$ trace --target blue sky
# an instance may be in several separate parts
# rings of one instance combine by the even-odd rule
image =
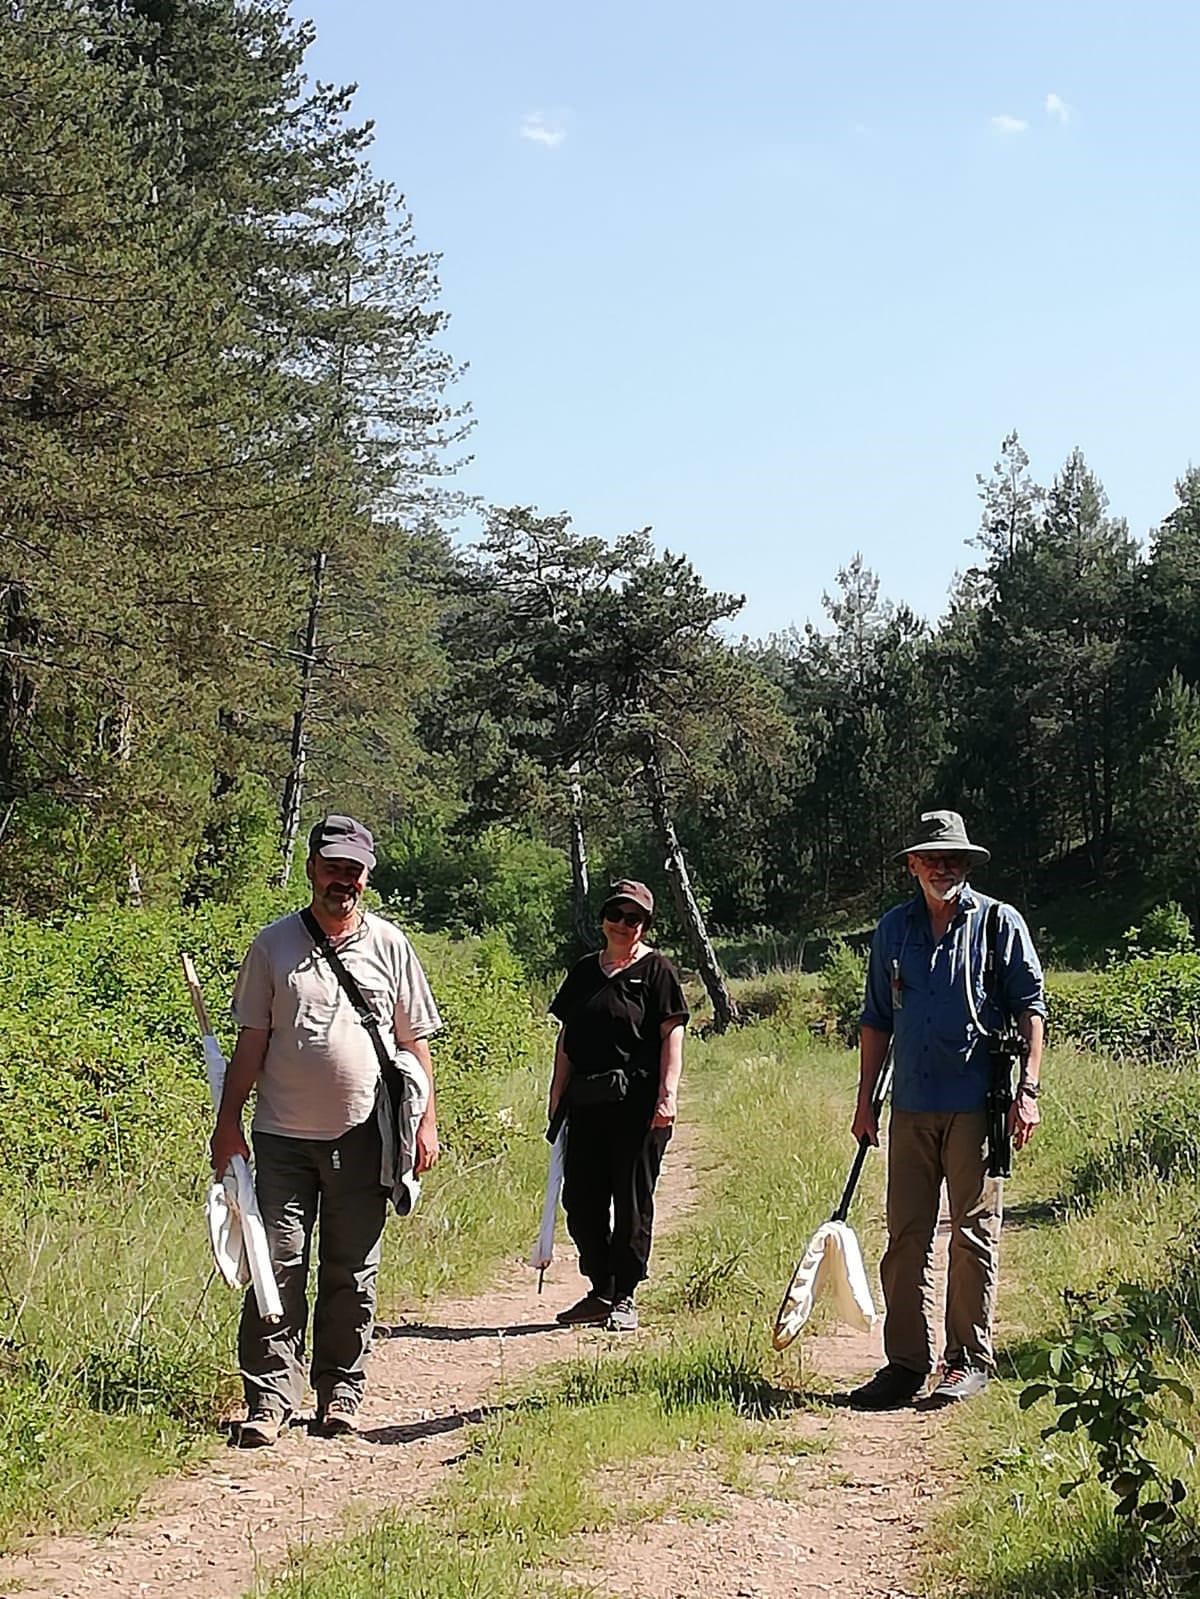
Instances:
[[[468,1],[321,0],[293,7],[318,25],[311,74],[359,84],[358,111],[377,122],[373,166],[406,194],[422,247],[440,252],[449,349],[470,366],[461,388],[477,415],[464,486],[492,501],[569,511],[580,530],[613,534],[651,523],[659,543],[688,554],[711,585],[747,594],[741,626],[757,635],[819,615],[821,593],[857,549],[880,574],[885,594],[936,617],[977,522],[975,473],[989,470],[1004,434],[1015,425],[1043,481],[1078,443],[1139,536],[1171,509],[1174,481],[1200,453],[1197,426],[1200,97],[1195,92],[1200,6],[1162,3],[894,3],[668,0],[598,5]]]

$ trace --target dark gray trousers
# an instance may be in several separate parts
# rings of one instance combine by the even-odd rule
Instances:
[[[238,1351],[247,1407],[279,1413],[300,1409],[305,1385],[304,1359],[308,1316],[307,1290],[313,1234],[317,1228],[318,1256],[310,1380],[320,1406],[336,1395],[358,1402],[364,1387],[365,1363],[373,1328],[377,1274],[388,1198],[380,1183],[381,1146],[375,1116],[333,1141],[296,1139],[263,1133],[254,1134],[256,1189],[283,1307],[282,1322],[269,1326],[260,1318],[252,1289],[245,1294],[239,1330]]]

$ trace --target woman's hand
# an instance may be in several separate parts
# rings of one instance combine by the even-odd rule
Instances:
[[[676,1096],[672,1093],[660,1094],[651,1123],[651,1128],[666,1128],[673,1127],[677,1114]]]

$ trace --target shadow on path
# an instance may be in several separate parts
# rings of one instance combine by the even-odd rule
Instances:
[[[373,1336],[380,1339],[423,1339],[444,1342],[455,1342],[504,1337],[511,1338],[569,1330],[554,1322],[537,1322],[492,1326],[456,1327],[434,1324],[420,1324],[376,1325]]]
[[[511,1406],[482,1406],[462,1411],[455,1411],[423,1420],[404,1424],[393,1424],[372,1428],[360,1428],[358,1436],[366,1442],[379,1445],[409,1445],[425,1439],[446,1434],[479,1422],[497,1410],[507,1409]]]
[[[1035,1226],[1062,1221],[1069,1213],[1071,1206],[1070,1198],[1055,1197],[1034,1201],[1021,1202],[1004,1207],[1004,1225],[1009,1228]]]

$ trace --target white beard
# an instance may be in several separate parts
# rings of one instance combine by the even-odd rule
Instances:
[[[933,899],[940,903],[946,904],[954,902],[960,896],[965,885],[965,880],[958,882],[943,890],[928,884],[928,892]]]

